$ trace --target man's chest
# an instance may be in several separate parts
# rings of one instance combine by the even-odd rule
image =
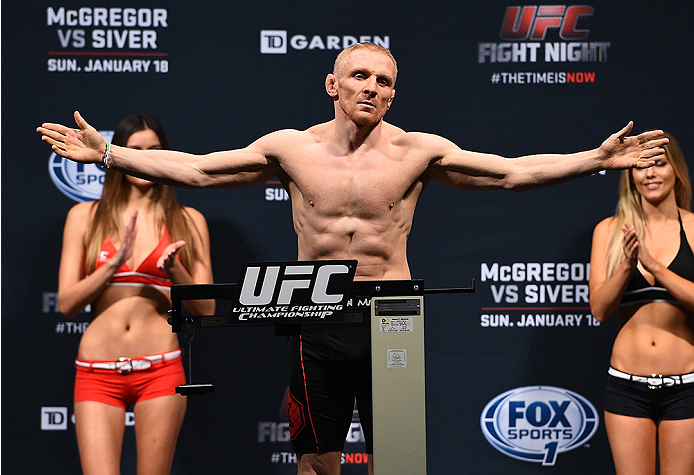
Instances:
[[[297,155],[288,160],[282,167],[301,194],[310,199],[335,200],[351,203],[361,203],[382,202],[386,200],[401,200],[421,178],[427,165],[405,157],[396,157],[377,151],[370,153],[354,154],[343,156],[337,156],[324,153]]]

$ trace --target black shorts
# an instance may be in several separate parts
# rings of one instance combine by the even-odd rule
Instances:
[[[355,399],[359,410],[359,417],[366,444],[366,453],[373,453],[372,430],[373,432],[371,367],[370,320],[365,318],[365,322],[353,323],[303,324],[301,335],[292,338],[291,372],[288,405],[290,431],[294,450],[298,454],[337,451],[342,451],[354,415]]]
[[[608,376],[604,405],[604,410],[611,413],[640,418],[649,418],[657,422],[661,420],[676,420],[694,418],[694,383],[665,386],[659,389],[649,389],[646,383],[635,382],[609,375]]]

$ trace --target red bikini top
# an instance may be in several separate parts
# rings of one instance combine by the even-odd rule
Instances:
[[[134,271],[131,271],[126,262],[118,269],[110,281],[109,285],[123,286],[150,287],[154,287],[163,290],[167,290],[171,287],[171,282],[165,272],[160,271],[157,267],[157,262],[166,248],[170,243],[170,238],[165,225],[158,245]],[[95,268],[99,268],[115,255],[118,251],[108,236],[105,236],[103,244]]]

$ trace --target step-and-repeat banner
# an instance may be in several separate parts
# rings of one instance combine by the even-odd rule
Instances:
[[[161,120],[173,148],[198,153],[241,147],[272,130],[304,127],[332,119],[332,105],[323,83],[339,50],[358,41],[371,41],[390,48],[400,64],[396,99],[385,119],[403,129],[441,134],[465,149],[514,156],[542,152],[569,152],[593,148],[633,119],[636,133],[649,128],[666,128],[678,138],[691,167],[694,163],[692,80],[691,2],[590,2],[582,4],[522,4],[499,1],[439,2],[386,1],[357,4],[265,1],[237,2],[32,0],[2,3],[2,467],[8,473],[79,473],[72,404],[73,364],[79,340],[91,320],[88,310],[68,321],[58,312],[55,292],[65,214],[77,201],[99,198],[102,170],[96,166],[76,166],[54,156],[33,130],[44,121],[71,123],[74,109],[106,135],[129,113],[149,112]],[[566,473],[611,473],[613,468],[602,419],[603,391],[616,322],[599,323],[589,314],[588,287],[590,240],[594,225],[615,210],[619,172],[606,172],[549,188],[521,193],[454,190],[432,182],[419,203],[408,245],[413,277],[424,279],[428,288],[477,285],[475,294],[431,295],[426,298],[428,467],[431,474]],[[174,462],[174,474],[295,474],[284,401],[288,380],[288,342],[270,327],[198,329],[192,345],[193,383],[214,383],[216,392],[190,398]],[[297,251],[288,196],[276,180],[245,190],[179,190],[179,200],[205,214],[210,227],[215,282],[235,282],[243,262],[294,260]],[[366,457],[359,419],[355,417],[343,451],[343,474],[366,473]],[[135,473],[134,418],[127,412],[122,473]]]

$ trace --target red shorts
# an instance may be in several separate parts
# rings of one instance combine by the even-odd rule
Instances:
[[[126,374],[122,374],[112,369],[101,369],[81,366],[76,364],[76,375],[74,391],[74,401],[94,401],[123,408],[140,401],[175,394],[176,386],[186,384],[186,380],[181,355],[168,361],[153,363],[148,369],[134,370]],[[83,364],[92,362],[84,361],[79,361]]]

